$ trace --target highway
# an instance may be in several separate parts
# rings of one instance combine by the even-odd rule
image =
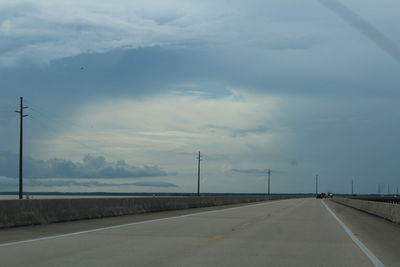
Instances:
[[[39,226],[24,227],[0,230],[0,266],[364,266],[400,266],[400,255],[398,245],[400,241],[400,226],[327,200],[311,199],[290,199],[252,204],[187,210],[73,222]]]

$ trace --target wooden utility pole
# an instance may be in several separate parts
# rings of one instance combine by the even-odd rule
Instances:
[[[23,197],[23,118],[29,116],[23,114],[24,109],[29,108],[23,106],[23,97],[20,97],[20,109],[17,111],[16,112],[20,114],[20,138],[19,161],[19,199],[22,199]]]
[[[197,195],[200,196],[200,170],[201,154],[199,150],[198,155],[198,184],[197,191]]]
[[[271,174],[270,168],[268,168],[268,195],[270,195],[270,172]]]
[[[351,194],[354,195],[354,180],[352,180],[351,185]]]

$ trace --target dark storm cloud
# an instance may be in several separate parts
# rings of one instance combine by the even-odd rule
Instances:
[[[125,49],[118,49],[103,53],[86,53],[72,57],[54,60],[47,66],[35,67],[0,69],[4,90],[2,94],[6,97],[16,97],[21,95],[39,105],[45,102],[48,107],[56,107],[57,101],[68,99],[68,103],[60,103],[65,109],[70,109],[94,99],[108,98],[111,94],[115,97],[143,97],[174,88],[176,83],[199,81],[207,80],[208,83],[219,80],[218,76],[224,73],[222,67],[223,61],[212,58],[208,51],[194,48],[183,49],[173,48],[149,47],[151,48]]]
[[[348,69],[335,67],[344,63],[337,57],[331,57],[327,55],[323,58],[316,57],[310,58],[299,47],[308,45],[306,40],[299,43],[287,41],[273,43],[269,51],[254,51],[247,49],[240,49],[241,53],[237,55],[237,49],[228,47],[222,51],[208,47],[179,49],[178,47],[156,47],[132,49],[118,49],[104,53],[88,53],[52,61],[49,65],[42,67],[0,69],[3,87],[2,96],[8,104],[17,101],[17,97],[21,95],[38,106],[45,106],[48,110],[53,109],[55,113],[65,115],[74,111],[77,106],[82,106],[89,102],[110,97],[111,95],[116,98],[147,97],[158,93],[176,89],[178,84],[188,82],[202,84],[211,91],[228,86],[242,87],[249,91],[270,93],[312,95],[325,94],[336,95],[343,93],[355,95],[361,93],[376,92],[376,88],[388,92],[397,90],[397,82],[394,77],[393,70],[384,65],[376,70],[367,70],[356,67],[352,68],[352,76],[348,77]],[[284,65],[280,59],[282,50],[297,49],[296,57],[287,57]],[[383,89],[377,75],[385,79],[385,86]],[[265,55],[263,60],[257,53]],[[362,79],[352,79],[362,75]],[[352,61],[346,64],[356,64]]]
[[[132,178],[151,177],[166,176],[169,174],[156,165],[150,166],[144,166],[140,167],[131,165],[122,160],[111,162],[107,161],[104,157],[88,155],[84,157],[82,162],[75,162],[68,160],[55,158],[44,161],[45,160],[37,160],[27,156],[24,161],[25,167],[25,176],[28,178]],[[0,155],[0,175],[8,177],[17,177],[18,163],[18,159],[17,155],[12,153],[2,152]]]

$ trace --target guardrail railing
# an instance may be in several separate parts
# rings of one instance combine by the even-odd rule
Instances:
[[[353,196],[349,198],[351,198],[355,199],[373,201],[378,202],[382,202],[396,204],[400,204],[400,197],[398,196]]]

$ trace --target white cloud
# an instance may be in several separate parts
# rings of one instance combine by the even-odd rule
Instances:
[[[116,48],[132,48],[176,44],[188,42],[196,42],[203,39],[211,34],[218,23],[214,12],[204,12],[205,6],[201,1],[188,4],[177,1],[164,1],[157,4],[151,4],[146,1],[122,1],[104,2],[88,0],[84,1],[28,1],[21,3],[7,1],[0,3],[1,14],[6,20],[0,22],[0,34],[9,41],[2,45],[1,65],[5,66],[29,61],[45,63],[53,59],[72,56],[87,52],[104,52]]]
[[[231,176],[230,169],[234,168],[234,164],[248,154],[251,146],[264,147],[274,151],[279,148],[285,137],[285,129],[280,128],[275,118],[281,111],[281,99],[273,96],[258,96],[245,93],[239,90],[231,90],[229,95],[219,98],[209,98],[205,95],[187,95],[180,93],[170,93],[139,100],[127,99],[113,99],[101,102],[94,102],[78,111],[79,117],[75,118],[76,125],[55,136],[41,140],[42,158],[58,157],[69,158],[78,157],[82,154],[89,153],[103,155],[109,159],[115,160],[123,158],[130,164],[140,165],[155,164],[163,169],[177,171],[179,174],[169,176],[169,180],[178,185],[182,191],[192,192],[193,181],[189,178],[195,171],[195,163],[196,151],[201,150],[204,155],[204,162],[205,166],[204,177],[209,185],[223,182],[223,178],[215,180],[214,177]],[[258,167],[265,159],[261,158],[250,163],[245,163],[251,167]],[[255,185],[244,185],[248,190]],[[218,185],[211,190],[218,191]],[[232,162],[229,158],[237,158]],[[252,189],[257,191],[257,185]],[[96,151],[89,150],[94,147]]]
[[[7,40],[0,45],[0,67],[32,63],[45,64],[54,59],[78,55],[84,53],[100,53],[115,49],[123,48],[127,49],[156,46],[216,46],[225,49],[230,46],[233,50],[242,48],[254,50],[276,50],[309,49],[321,44],[328,45],[324,40],[329,38],[330,46],[335,46],[336,38],[330,36],[341,34],[336,26],[337,18],[326,15],[330,12],[314,1],[299,2],[293,1],[275,3],[270,1],[253,1],[249,3],[241,1],[181,1],[177,0],[153,1],[128,1],[124,0],[110,1],[81,0],[59,1],[28,1],[18,2],[7,0],[0,2],[0,31],[0,38]],[[351,35],[340,39],[351,40]]]
[[[265,51],[273,50],[280,56],[282,52],[289,53],[293,50],[317,49],[319,45],[331,49],[348,50],[352,53],[357,51],[361,45],[365,46],[365,38],[359,35],[350,26],[343,24],[328,10],[316,1],[286,1],[282,2],[266,1],[254,1],[250,3],[241,1],[183,1],[177,0],[151,1],[133,1],[121,0],[113,1],[77,0],[64,1],[28,0],[21,2],[3,0],[0,4],[0,38],[5,39],[0,45],[0,67],[16,66],[30,64],[46,64],[52,60],[87,53],[101,53],[116,49],[132,49],[141,47],[166,46],[190,47],[195,46],[209,46],[221,48],[220,54],[229,47],[232,51],[243,50],[255,50],[259,56]],[[381,24],[379,28],[394,29],[393,22],[397,16],[390,10],[396,10],[394,3],[379,4],[380,9],[373,8],[374,13],[370,12],[374,2],[369,0],[364,6],[353,2],[350,7],[364,15],[367,19]],[[377,50],[372,44],[371,50]],[[391,38],[397,38],[393,33]],[[355,44],[350,43],[355,39]]]
[[[0,24],[0,32],[1,30],[2,34],[7,35],[10,31],[12,27],[12,25],[10,21],[8,20],[6,20]]]
[[[214,152],[218,152],[217,146],[227,146],[223,149],[230,150],[241,147],[246,144],[267,144],[274,146],[280,138],[281,133],[277,134],[273,119],[280,106],[280,98],[264,96],[259,97],[239,92],[232,93],[228,96],[220,98],[209,98],[190,95],[166,94],[139,101],[133,100],[114,99],[109,101],[90,105],[82,110],[78,120],[78,125],[90,125],[92,130],[78,128],[74,128],[60,136],[55,140],[50,140],[51,143],[57,143],[68,142],[70,136],[78,136],[83,143],[97,142],[97,146],[110,151],[110,147],[115,147],[115,151],[127,151],[133,149],[137,150],[164,151],[178,150],[186,152],[196,150],[204,146],[215,146]]]

